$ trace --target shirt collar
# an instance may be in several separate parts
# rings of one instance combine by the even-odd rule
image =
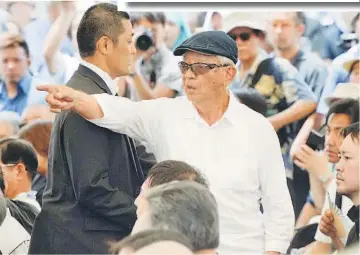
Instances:
[[[110,90],[113,95],[117,94],[118,90],[116,83],[116,81],[111,78],[111,76],[100,68],[90,63],[83,60],[80,60],[80,64],[88,68],[100,76],[104,81]]]
[[[224,113],[222,117],[215,125],[216,125],[221,122],[225,119],[231,123],[231,124],[235,124],[238,114],[236,113],[236,109],[237,105],[235,104],[240,104],[240,103],[230,90],[231,89],[228,89],[229,97],[229,102],[228,107]],[[186,119],[191,119],[196,120],[203,123],[206,123],[200,116],[197,110],[190,100],[185,96],[186,100],[188,103],[188,107],[183,113],[183,117]]]
[[[17,86],[18,92],[19,90],[19,89],[25,94],[27,95],[29,92],[31,87],[32,79],[31,75],[28,73],[18,82]],[[0,88],[0,95],[2,94],[6,83],[2,82]]]
[[[297,66],[297,63],[300,61],[305,60],[305,55],[303,50],[299,49],[297,54],[292,58],[290,62],[295,66]]]

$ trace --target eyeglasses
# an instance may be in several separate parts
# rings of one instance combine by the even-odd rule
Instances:
[[[229,35],[232,39],[236,41],[237,38],[239,38],[243,41],[248,41],[250,38],[252,34],[251,32],[241,32],[243,33],[235,34],[231,34]]]
[[[13,167],[17,165],[18,164],[0,164],[0,173],[2,171],[4,167]]]
[[[185,74],[190,68],[195,75],[204,74],[213,69],[216,68],[225,67],[230,65],[226,64],[222,65],[203,63],[199,63],[187,64],[186,62],[182,61],[178,63],[178,65],[182,74]]]

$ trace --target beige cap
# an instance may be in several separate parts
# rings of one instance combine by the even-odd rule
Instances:
[[[351,83],[343,83],[336,86],[336,87],[332,94],[329,97],[325,98],[325,102],[328,106],[333,102],[339,100],[348,98],[353,99],[359,99],[360,95],[360,86],[359,84]]]

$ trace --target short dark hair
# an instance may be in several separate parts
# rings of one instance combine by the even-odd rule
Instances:
[[[153,187],[174,181],[181,181],[185,180],[189,181],[193,181],[203,185],[203,186],[208,187],[208,183],[204,176],[194,167],[186,163],[181,161],[171,160],[165,160],[154,165],[150,170],[146,179],[150,180],[149,185],[151,187]]]
[[[266,115],[267,107],[267,102],[265,97],[259,93],[256,89],[252,88],[243,88],[236,92],[235,93],[235,94],[239,101],[251,109],[263,115],[264,116]]]
[[[188,248],[189,250],[193,250],[191,243],[187,238],[187,237],[180,233],[167,230],[155,229],[151,229],[149,230],[145,230],[136,234],[128,236],[122,240],[118,242],[110,244],[111,245],[110,252],[112,254],[119,254],[122,249],[126,247],[132,248],[135,251],[157,242],[164,241],[173,241],[181,244]]]
[[[23,48],[27,57],[30,57],[30,54],[29,47],[24,38],[21,36],[17,34],[11,34],[13,33],[6,32],[0,36],[0,49],[5,49],[19,47]]]
[[[37,172],[38,164],[37,155],[35,150],[33,146],[28,141],[21,139],[11,139],[1,147],[1,161],[5,164],[12,164],[23,163],[31,179],[32,179]]]
[[[117,43],[118,36],[125,31],[121,20],[129,20],[130,18],[127,12],[118,11],[116,5],[108,3],[101,3],[93,6],[88,9],[84,14],[80,22],[77,32],[77,41],[81,58],[82,57],[86,57],[93,56],[96,50],[96,43],[102,36],[106,36],[110,38],[114,43]]]
[[[354,141],[359,141],[359,133],[360,131],[359,122],[355,122],[357,123],[354,123],[348,127],[346,128],[342,131],[342,135],[344,138],[348,136],[349,135],[351,135],[351,137],[353,140]]]
[[[324,123],[328,124],[329,119],[332,114],[345,114],[349,116],[351,120],[351,123],[359,122],[359,101],[354,99],[342,99],[331,104],[326,117],[326,122]]]
[[[296,12],[295,11],[294,20],[297,25],[301,25],[301,24],[305,25],[306,24],[306,20],[304,12]]]

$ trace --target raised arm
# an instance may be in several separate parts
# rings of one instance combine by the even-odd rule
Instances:
[[[73,2],[69,1],[70,2],[62,2],[63,10],[59,16],[52,25],[45,39],[44,46],[43,55],[45,59],[46,63],[51,74],[53,74],[59,71],[58,60],[60,57],[60,47],[61,43],[66,36],[76,12],[75,5]]]

